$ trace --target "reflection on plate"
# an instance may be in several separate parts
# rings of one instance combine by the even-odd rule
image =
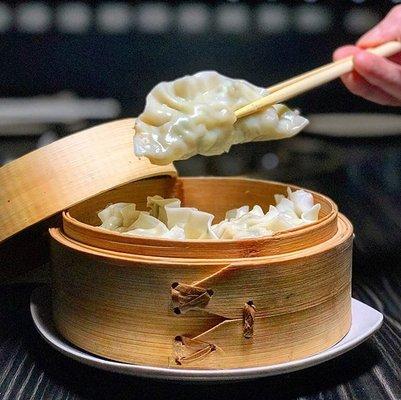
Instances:
[[[364,341],[371,335],[380,328],[384,316],[379,312],[357,300],[352,299],[352,325],[348,334],[338,343],[329,349],[313,356],[298,360],[280,364],[246,368],[218,370],[197,370],[157,367],[128,364],[107,360],[88,353],[75,347],[66,340],[57,332],[51,319],[50,296],[50,290],[46,287],[36,288],[32,294],[30,308],[34,323],[39,332],[48,343],[63,354],[73,359],[88,365],[109,371],[141,377],[145,377],[169,380],[196,381],[220,381],[249,379],[281,374],[306,368],[326,361],[345,353]]]

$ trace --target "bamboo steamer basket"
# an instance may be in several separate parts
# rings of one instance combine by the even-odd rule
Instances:
[[[0,253],[2,261],[0,276],[8,276],[26,268],[26,257],[17,269],[15,255],[36,253],[45,248],[44,232],[49,229],[52,266],[52,300],[53,318],[58,331],[73,344],[89,352],[113,360],[136,364],[177,368],[238,368],[279,363],[313,355],[334,345],[348,332],[351,322],[351,296],[352,226],[333,201],[323,195],[312,192],[316,202],[322,205],[318,222],[276,234],[271,237],[238,240],[176,241],[165,239],[130,237],[100,229],[97,212],[111,202],[135,202],[138,209],[145,209],[147,196],[180,197],[184,206],[192,206],[214,214],[217,220],[223,218],[226,210],[244,205],[260,205],[265,209],[274,202],[273,194],[286,192],[287,184],[239,178],[179,178],[173,165],[156,166],[134,156],[132,151],[133,119],[125,119],[98,126],[75,134],[44,147],[0,168]],[[33,251],[20,252],[21,245]]]
[[[237,240],[181,241],[126,236],[96,228],[99,223],[96,212],[112,202],[121,201],[135,202],[138,209],[145,209],[147,196],[158,194],[164,197],[179,196],[184,206],[194,206],[223,218],[226,210],[246,204],[266,207],[272,203],[274,193],[285,193],[287,185],[273,182],[236,178],[179,178],[160,177],[134,182],[102,194],[75,206],[63,213],[63,228],[51,229],[54,291],[53,314],[57,329],[72,343],[92,353],[114,360],[145,365],[185,368],[234,368],[273,364],[298,359],[325,350],[343,338],[351,324],[351,290],[352,226],[344,216],[338,213],[336,203],[321,194],[313,193],[315,201],[322,204],[319,221],[312,224],[264,238]]]

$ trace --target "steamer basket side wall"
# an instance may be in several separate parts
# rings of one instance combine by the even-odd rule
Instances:
[[[351,316],[352,225],[343,215],[335,213],[337,228],[331,237],[323,242],[286,253],[260,257],[247,257],[230,259],[226,257],[215,258],[164,257],[120,252],[84,244],[69,236],[60,229],[52,229],[53,293],[53,315],[58,331],[71,342],[87,351],[113,360],[146,365],[188,368],[237,368],[280,363],[312,355],[330,347],[343,338],[350,328]],[[199,287],[211,292],[210,298],[178,315],[174,312],[173,283]],[[256,307],[252,338],[244,338],[243,307],[251,299]]]

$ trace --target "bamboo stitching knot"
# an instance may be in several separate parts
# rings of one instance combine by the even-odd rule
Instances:
[[[210,299],[213,295],[213,290],[199,287],[191,285],[174,282],[171,286],[171,296],[173,304],[173,310],[175,314],[179,314],[184,313],[192,309],[202,308],[206,307]]]
[[[252,300],[251,300],[246,303],[245,304],[243,310],[243,334],[244,338],[248,339],[253,337],[254,329],[254,323],[256,311],[256,308]]]
[[[175,364],[179,365],[188,364],[193,362],[198,361],[204,358],[216,350],[217,348],[214,344],[195,339],[193,339],[183,336],[176,336],[174,340],[173,348]]]

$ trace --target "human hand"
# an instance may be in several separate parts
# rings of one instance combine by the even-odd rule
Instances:
[[[350,73],[343,75],[341,79],[345,85],[352,93],[379,104],[393,106],[401,106],[401,52],[389,58],[381,57],[370,53],[362,49],[376,46],[392,40],[401,40],[401,5],[393,8],[381,22],[365,34],[357,41],[356,46],[350,45],[342,47],[336,50],[333,55],[334,60],[338,60],[353,55],[354,57],[354,71]]]

